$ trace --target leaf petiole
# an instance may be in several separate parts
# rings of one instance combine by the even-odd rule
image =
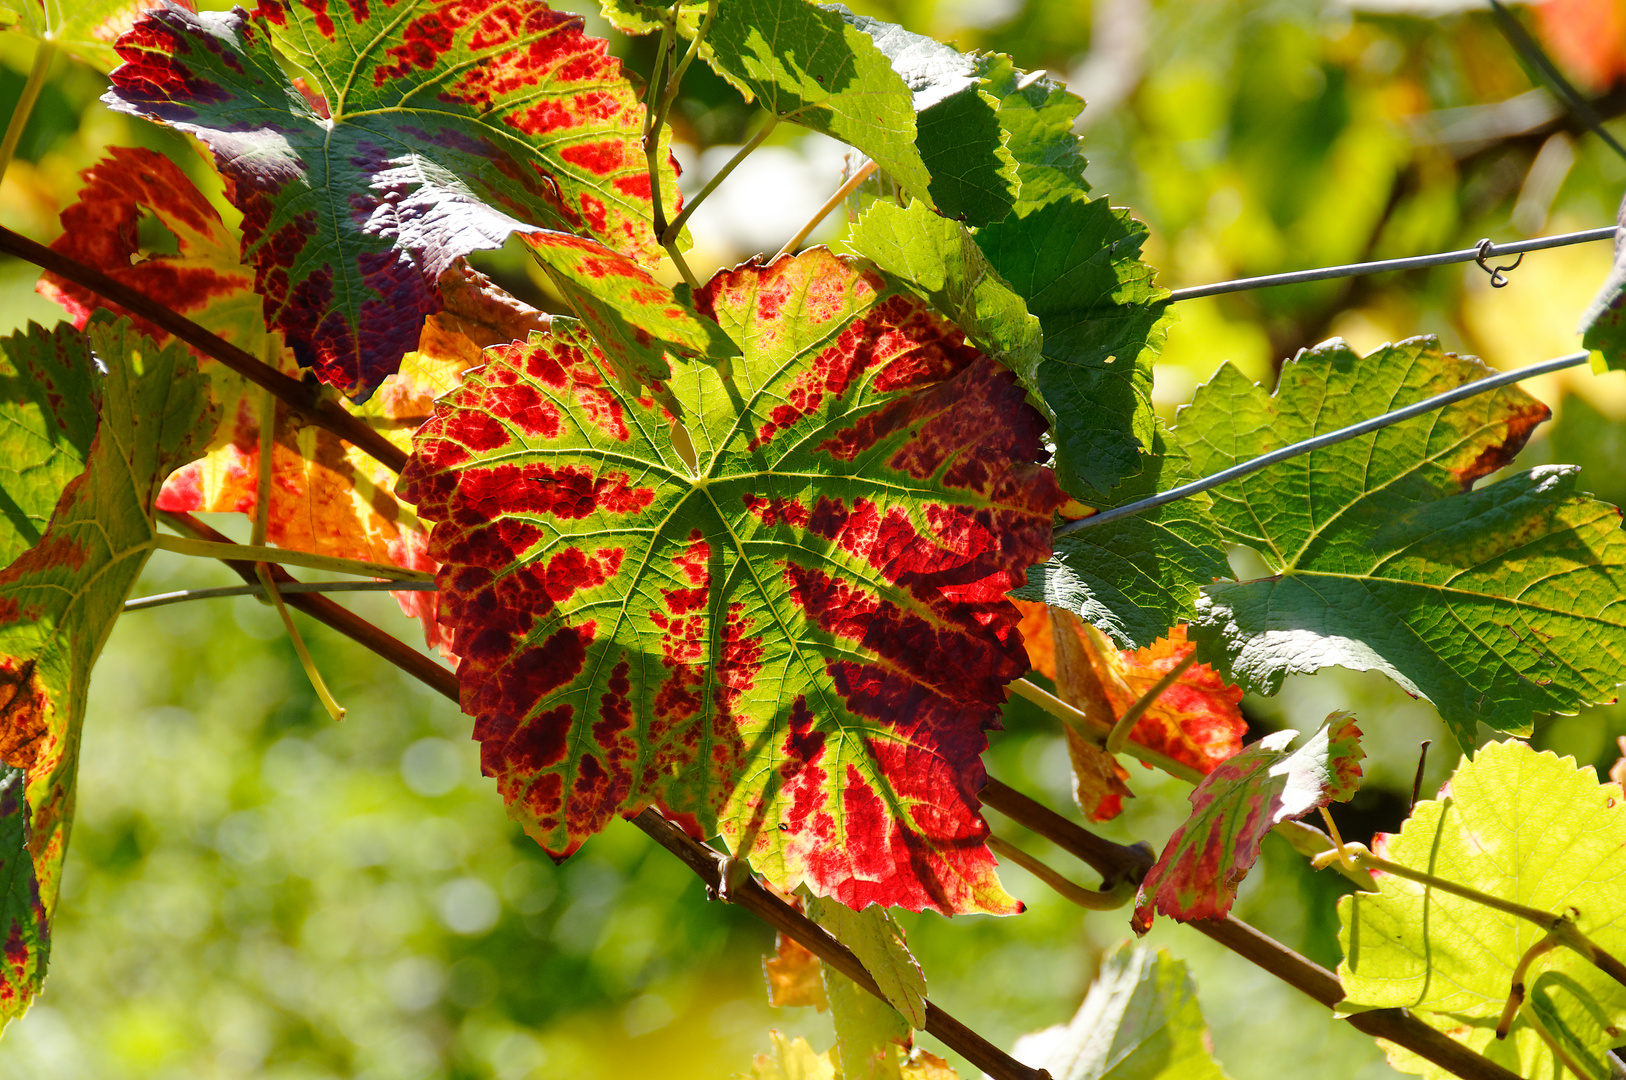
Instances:
[[[1533,1010],[1529,1010],[1525,1014],[1528,1023],[1568,1071],[1581,1078],[1589,1078],[1593,1075],[1577,1062],[1571,1054],[1560,1044]]]
[[[1104,723],[1098,723],[1082,711],[1025,679],[1016,679],[1008,685],[1009,691],[1031,702],[1052,715],[1094,745],[1102,745],[1109,732]],[[1131,741],[1124,746],[1123,753],[1195,785],[1202,780],[1203,774],[1194,768]]]
[[[1526,979],[1530,967],[1534,960],[1558,947],[1560,943],[1554,933],[1550,932],[1532,944],[1521,957],[1512,974],[1510,993],[1495,1031],[1496,1038],[1501,1040],[1507,1037],[1514,1019],[1525,999]]]
[[[694,211],[731,173],[741,162],[759,147],[777,126],[780,119],[777,115],[771,115],[767,121],[738,152],[713,175],[677,217],[659,237],[663,245],[673,243]]]
[[[818,225],[878,168],[874,160],[869,160],[841,185],[837,190],[778,252],[775,259],[795,252]]]
[[[205,558],[241,560],[294,566],[374,578],[409,581],[433,581],[433,576],[425,572],[395,566],[321,555],[315,553],[252,545],[224,544],[159,533],[154,542],[158,549]]]
[[[1196,661],[1196,652],[1194,647],[1191,652],[1136,700],[1119,718],[1107,736],[1104,747],[1107,752],[1114,755],[1123,751],[1129,735],[1140,718]]]
[[[0,140],[0,182],[3,179],[43,87],[56,51],[55,44],[42,41],[37,46],[31,68],[16,106],[9,120],[4,136]]]

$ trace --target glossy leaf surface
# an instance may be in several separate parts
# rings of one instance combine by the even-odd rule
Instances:
[[[1506,1041],[1493,1036],[1510,989],[1512,973],[1525,951],[1545,934],[1541,927],[1458,896],[1392,875],[1375,871],[1379,892],[1349,895],[1339,901],[1344,1010],[1402,1006],[1520,1076],[1569,1076],[1527,1019],[1532,1008],[1560,1044],[1595,1076],[1610,1075],[1607,1050],[1626,1041],[1626,989],[1569,949],[1560,948],[1537,958],[1525,978],[1527,1000]],[[1626,872],[1626,802],[1615,784],[1600,784],[1591,768],[1511,740],[1487,745],[1459,765],[1440,797],[1418,803],[1398,835],[1380,836],[1372,848],[1381,857],[1500,898],[1555,914],[1574,909],[1579,930],[1616,957],[1626,956],[1626,894],[1619,885]],[[1438,1068],[1404,1053],[1391,1052],[1391,1063],[1408,1071],[1441,1076]]]
[[[13,955],[8,936],[4,986],[19,994],[44,967],[43,930],[55,909],[73,806],[77,750],[91,668],[152,548],[154,504],[162,479],[176,466],[199,453],[213,424],[195,367],[183,349],[173,344],[161,350],[122,327],[96,323],[88,331],[92,350],[107,366],[95,439],[83,472],[68,482],[44,537],[0,573],[0,764],[25,771],[29,855],[36,889],[24,924],[13,924],[23,955]],[[11,867],[12,891],[26,874]],[[0,1008],[13,1011],[25,1004],[13,997]],[[5,914],[19,915],[10,900]],[[18,793],[0,794],[0,803]]]
[[[566,854],[614,816],[656,804],[723,838],[782,890],[802,884],[855,908],[877,902],[916,910],[1013,912],[1020,907],[998,886],[977,803],[986,730],[996,723],[1006,683],[1027,669],[1006,592],[1048,547],[1052,514],[1064,496],[1040,466],[1042,421],[1010,374],[976,352],[911,294],[878,272],[816,250],[718,275],[696,299],[744,351],[728,382],[704,365],[684,366],[665,390],[684,413],[681,441],[664,406],[620,391],[593,348],[569,329],[488,355],[491,362],[442,403],[419,435],[404,487],[435,526],[429,553],[441,562],[442,616],[452,629],[465,711],[476,717],[484,765],[525,827],[549,850]]]
[[[1225,917],[1235,897],[1236,888],[1257,859],[1265,835],[1279,822],[1298,819],[1330,802],[1348,800],[1360,785],[1362,752],[1359,743],[1361,733],[1349,712],[1336,712],[1295,752],[1287,748],[1298,732],[1285,730],[1263,737],[1214,769],[1190,795],[1193,813],[1175,832],[1140,887],[1131,923],[1138,933],[1145,933],[1156,912],[1181,920]]]
[[[96,428],[96,402],[101,389],[87,342],[79,331],[64,324],[48,332],[34,323],[27,329],[0,340],[0,384],[5,386],[4,400],[0,400],[0,538],[0,566],[8,565],[26,550],[41,541],[64,487],[84,469]]]
[[[1614,687],[1626,676],[1626,545],[1616,509],[1578,493],[1574,467],[1544,466],[1473,491],[1466,488],[1509,462],[1549,410],[1517,387],[1505,387],[1252,474],[1214,490],[1213,520],[1228,541],[1251,547],[1263,557],[1272,576],[1205,586],[1191,634],[1243,688],[1273,694],[1286,674],[1334,666],[1379,671],[1433,703],[1465,747],[1472,746],[1477,722],[1505,731],[1528,731],[1534,715],[1614,698]],[[1475,359],[1443,353],[1433,338],[1415,338],[1360,357],[1336,339],[1287,362],[1274,396],[1224,366],[1180,415],[1176,434],[1204,475],[1285,444],[1408,404],[1491,373]]]
[[[1222,1080],[1224,1075],[1212,1057],[1211,1042],[1196,996],[1196,988],[1184,962],[1161,950],[1124,942],[1107,955],[1077,1014],[1070,1022],[1020,1037],[1012,1055],[1028,1066],[1046,1069],[1054,1080]]]
[[[649,223],[652,205],[641,142],[644,108],[605,42],[583,36],[579,19],[524,0],[410,0],[405,4],[331,8],[321,0],[267,1],[256,12],[192,13],[172,5],[146,15],[118,46],[127,63],[115,72],[108,105],[195,134],[211,147],[244,219],[243,259],[254,266],[266,317],[322,379],[354,396],[367,396],[416,344],[423,318],[441,308],[438,278],[461,254],[500,246],[509,234],[542,228],[583,232],[631,258],[651,262],[659,251]],[[273,45],[306,72],[313,95],[302,94],[277,65]],[[678,205],[674,171],[661,175],[664,206]]]

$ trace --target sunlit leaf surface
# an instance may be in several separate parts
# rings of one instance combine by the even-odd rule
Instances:
[[[597,351],[568,327],[489,356],[420,432],[403,485],[435,527],[429,554],[442,562],[443,619],[452,627],[465,711],[476,717],[485,762],[515,814],[548,850],[566,854],[613,817],[655,803],[724,839],[783,890],[807,885],[854,908],[877,902],[916,910],[1012,912],[1020,908],[997,883],[976,798],[984,776],[979,757],[1004,700],[1004,684],[1028,668],[1005,593],[1048,547],[1053,512],[1064,498],[1039,459],[1042,423],[1011,374],[963,344],[963,337],[885,275],[818,250],[718,275],[696,300],[744,350],[729,381],[704,364],[682,367],[662,393],[683,412],[681,427],[655,397],[631,398],[615,385]]]

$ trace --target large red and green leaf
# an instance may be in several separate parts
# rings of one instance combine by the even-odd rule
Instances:
[[[200,452],[213,426],[203,387],[185,350],[175,344],[160,349],[122,325],[92,324],[88,334],[93,352],[106,366],[95,438],[82,472],[67,484],[42,539],[0,572],[0,763],[26,773],[27,847],[34,881],[22,927],[6,943],[4,986],[19,994],[44,971],[44,937],[37,928],[48,923],[55,906],[73,806],[77,751],[90,670],[153,546],[155,501],[165,475]],[[14,892],[24,872],[13,864],[8,871]],[[10,999],[2,1007],[15,1013],[27,1002]],[[10,898],[4,913],[19,917]]]
[[[1535,715],[1612,699],[1626,672],[1626,545],[1618,509],[1580,494],[1573,466],[1543,466],[1475,489],[1475,482],[1509,463],[1549,410],[1525,392],[1510,385],[1254,473],[1214,490],[1211,519],[1227,541],[1254,548],[1269,568],[1267,577],[1206,584],[1190,634],[1243,689],[1274,693],[1286,675],[1334,665],[1382,672],[1435,705],[1465,748],[1474,746],[1476,724],[1527,733]],[[1434,338],[1415,338],[1359,356],[1336,338],[1285,363],[1274,396],[1225,365],[1181,412],[1175,434],[1204,475],[1285,445],[1400,407],[1491,374],[1477,359],[1444,353]]]
[[[1258,740],[1208,774],[1189,797],[1194,812],[1172,836],[1139,888],[1131,925],[1141,934],[1150,927],[1155,912],[1183,921],[1224,917],[1229,911],[1238,886],[1257,859],[1265,835],[1280,822],[1295,820],[1333,801],[1348,800],[1358,789],[1361,777],[1360,731],[1349,712],[1335,712],[1304,745],[1294,752],[1287,748],[1298,732],[1286,729]]]
[[[1019,911],[998,883],[977,801],[987,729],[996,725],[1006,685],[1028,667],[1005,593],[1048,548],[1053,511],[1065,500],[1041,459],[1043,424],[1012,377],[885,274],[819,250],[718,275],[696,298],[744,352],[728,380],[706,365],[682,365],[660,397],[683,410],[682,431],[655,396],[633,397],[616,385],[593,344],[563,324],[528,345],[497,349],[420,431],[403,487],[434,526],[429,553],[441,562],[442,618],[453,634],[464,707],[511,810],[549,851],[566,854],[615,816],[655,804],[724,839],[781,889],[801,884],[856,908],[872,903],[945,911]]]
[[[126,63],[114,73],[108,105],[195,134],[210,147],[244,218],[243,260],[254,266],[268,324],[284,333],[302,362],[350,395],[367,396],[416,344],[423,318],[441,308],[438,279],[457,257],[539,228],[583,233],[634,259],[652,263],[660,249],[651,229],[652,197],[642,144],[644,110],[633,87],[603,41],[583,36],[580,19],[525,0],[411,0],[395,4],[329,6],[324,0],[264,0],[256,12],[193,13],[173,6],[150,12],[118,44]],[[662,205],[678,205],[674,166],[663,152]],[[274,48],[305,72],[299,89],[281,68]]]
[[[29,847],[29,814],[25,794],[27,775],[23,768],[0,764],[0,941],[4,952],[0,960],[0,1029],[23,1012],[42,987],[50,951],[49,919]]]

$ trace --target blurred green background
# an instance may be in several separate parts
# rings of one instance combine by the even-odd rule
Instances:
[[[271,610],[244,598],[134,613],[119,623],[93,682],[74,827],[46,993],[0,1043],[0,1076],[25,1080],[233,1078],[411,1080],[730,1076],[767,1048],[769,1027],[830,1043],[828,1016],[767,1006],[759,965],[773,935],[738,909],[708,902],[692,874],[630,826],[618,823],[557,867],[509,821],[457,710],[348,642],[306,622],[314,654],[349,716],[338,726],[325,719]],[[1091,102],[1082,120],[1094,190],[1132,207],[1152,228],[1147,257],[1169,287],[1315,265],[1430,251],[1611,223],[1626,165],[1534,84],[1480,4],[1101,0],[901,0],[852,6],[969,48],[1008,51],[1027,69],[1046,68]],[[1531,254],[1500,291],[1473,265],[1187,302],[1157,370],[1156,401],[1168,415],[1224,360],[1263,380],[1294,350],[1338,334],[1362,349],[1424,331],[1506,368],[1576,349],[1575,324],[1611,263],[1607,244]],[[1013,867],[1006,883],[1031,909],[1014,919],[904,917],[935,1001],[998,1043],[1068,1018],[1077,1006],[1102,951],[1127,935],[1126,912],[1084,915]],[[1378,1049],[1306,999],[1165,919],[1150,936],[1192,964],[1218,1056],[1234,1078],[1391,1076]],[[1368,784],[1340,818],[1355,837],[1400,825],[1421,739],[1434,739],[1425,788],[1431,792],[1458,758],[1435,714],[1381,678],[1336,671],[1291,680],[1278,698],[1244,702],[1255,731],[1313,726],[1332,708],[1354,708],[1368,734]],[[111,143],[157,146],[203,175],[191,144],[101,108],[102,75],[60,58],[0,192],[0,223],[48,242],[85,169]],[[693,219],[698,273],[778,246],[840,182],[841,147],[783,129]],[[1626,382],[1581,370],[1527,384],[1556,411],[1517,464],[1579,462],[1587,488],[1615,502],[1626,500]],[[1626,11],[1617,0],[1554,0],[1519,12],[1606,118],[1626,110]],[[1272,840],[1243,888],[1237,913],[1324,964],[1337,963],[1333,899],[1344,887]],[[761,120],[718,79],[696,66],[675,117],[686,188],[695,190]],[[1068,760],[1053,721],[1017,704],[987,757],[991,774],[1070,811]],[[1539,724],[1534,741],[1608,770],[1626,711],[1602,707]],[[1108,835],[1161,843],[1185,812],[1185,786],[1135,768],[1136,799]],[[32,292],[33,268],[0,260],[0,330],[58,315]],[[231,582],[219,567],[160,554],[137,593]],[[29,43],[0,33],[0,116],[11,112],[31,59]],[[482,263],[514,291],[550,303],[516,251],[498,252]],[[385,596],[362,596],[354,606],[406,639],[418,636]],[[584,6],[586,21],[638,70],[648,70],[651,41],[618,39]],[[1064,855],[994,816],[995,829],[1087,881]],[[817,236],[839,238],[839,214]]]

